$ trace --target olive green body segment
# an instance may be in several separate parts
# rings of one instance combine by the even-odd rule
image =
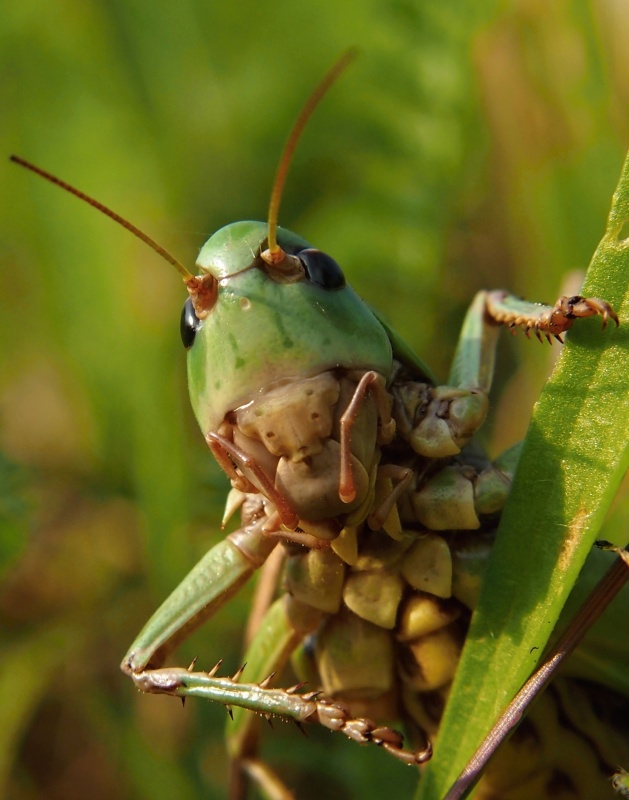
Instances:
[[[211,273],[219,282],[217,303],[204,320],[188,353],[188,382],[193,409],[204,435],[216,430],[227,412],[254,400],[267,385],[283,379],[309,377],[334,368],[374,370],[388,379],[392,365],[391,345],[385,330],[366,305],[348,285],[330,291],[308,281],[282,284],[270,279],[262,267],[259,255],[266,244],[267,224],[258,222],[239,222],[224,227],[211,237],[201,250],[197,264],[202,271]],[[283,229],[279,229],[279,243],[289,251],[310,247],[306,241]]]

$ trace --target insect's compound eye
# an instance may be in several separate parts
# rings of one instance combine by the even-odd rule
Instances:
[[[297,255],[303,264],[307,274],[308,279],[313,283],[325,289],[331,290],[341,288],[345,286],[345,277],[340,267],[332,257],[323,252],[313,248],[301,250]]]
[[[185,348],[188,349],[193,345],[197,331],[201,328],[203,323],[197,316],[191,298],[188,298],[185,303],[182,312],[180,323],[180,331],[182,342]]]

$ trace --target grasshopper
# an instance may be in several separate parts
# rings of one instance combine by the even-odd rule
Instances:
[[[180,272],[189,294],[180,320],[192,407],[208,446],[231,482],[223,523],[240,509],[241,526],[209,551],[145,625],[120,665],[143,692],[202,697],[226,704],[233,718],[227,746],[238,772],[246,773],[272,798],[289,796],[275,773],[257,758],[257,715],[293,719],[298,725],[317,722],[362,744],[374,743],[408,766],[428,761],[480,586],[493,535],[517,461],[517,446],[491,464],[474,437],[486,417],[498,330],[502,326],[559,342],[576,319],[596,316],[619,323],[614,309],[602,298],[560,297],[553,306],[531,304],[502,291],[479,292],[468,311],[447,385],[439,385],[430,370],[381,317],[367,307],[348,284],[336,260],[277,224],[282,189],[296,142],[312,110],[351,58],[346,56],[334,66],[310,98],[291,133],[276,176],[267,222],[236,222],[217,231],[200,250],[196,276],[134,226],[88,196],[20,158],[12,159],[82,198],[142,238]],[[177,645],[231,599],[259,568],[268,597],[260,601],[246,660],[247,682],[241,682],[242,668],[232,677],[218,676],[220,663],[211,671],[162,666]],[[481,797],[553,797],[558,785],[575,789],[574,796],[594,798],[611,774],[605,767],[628,760],[626,751],[611,734],[596,743],[597,762],[587,777],[572,785],[560,748],[545,741],[541,758],[512,769],[526,748],[514,738],[504,762],[481,790]],[[562,680],[528,722],[534,736],[561,722],[576,694],[588,708],[586,690]],[[270,684],[291,660],[301,683],[283,690]],[[404,721],[410,744],[388,722],[392,720]],[[284,571],[278,599],[274,599],[279,566]],[[585,724],[596,725],[592,711]]]

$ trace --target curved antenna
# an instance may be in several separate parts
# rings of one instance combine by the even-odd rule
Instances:
[[[277,233],[279,209],[284,186],[294,151],[305,126],[318,104],[332,85],[356,56],[356,49],[350,49],[341,56],[316,87],[306,102],[293,126],[285,145],[276,171],[270,201],[268,215],[268,250],[269,260],[273,263],[277,263],[283,259],[284,254],[277,242]]]
[[[89,204],[119,224],[140,239],[169,263],[180,273],[186,283],[196,281],[195,277],[173,256],[150,237],[128,221],[98,201],[44,170],[17,156],[11,155],[9,160],[31,171]]]

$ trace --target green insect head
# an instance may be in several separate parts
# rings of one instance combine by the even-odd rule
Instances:
[[[202,431],[206,434],[218,428],[226,413],[254,400],[265,387],[280,381],[313,376],[334,368],[374,370],[386,377],[390,374],[392,358],[389,340],[385,330],[361,299],[346,283],[342,270],[332,258],[288,230],[278,229],[278,243],[287,259],[278,267],[264,259],[268,248],[268,227],[266,223],[246,221],[231,224],[217,231],[202,248],[197,262],[202,274],[189,289],[191,296],[184,306],[181,323],[182,340],[188,349],[188,374],[191,402]]]

